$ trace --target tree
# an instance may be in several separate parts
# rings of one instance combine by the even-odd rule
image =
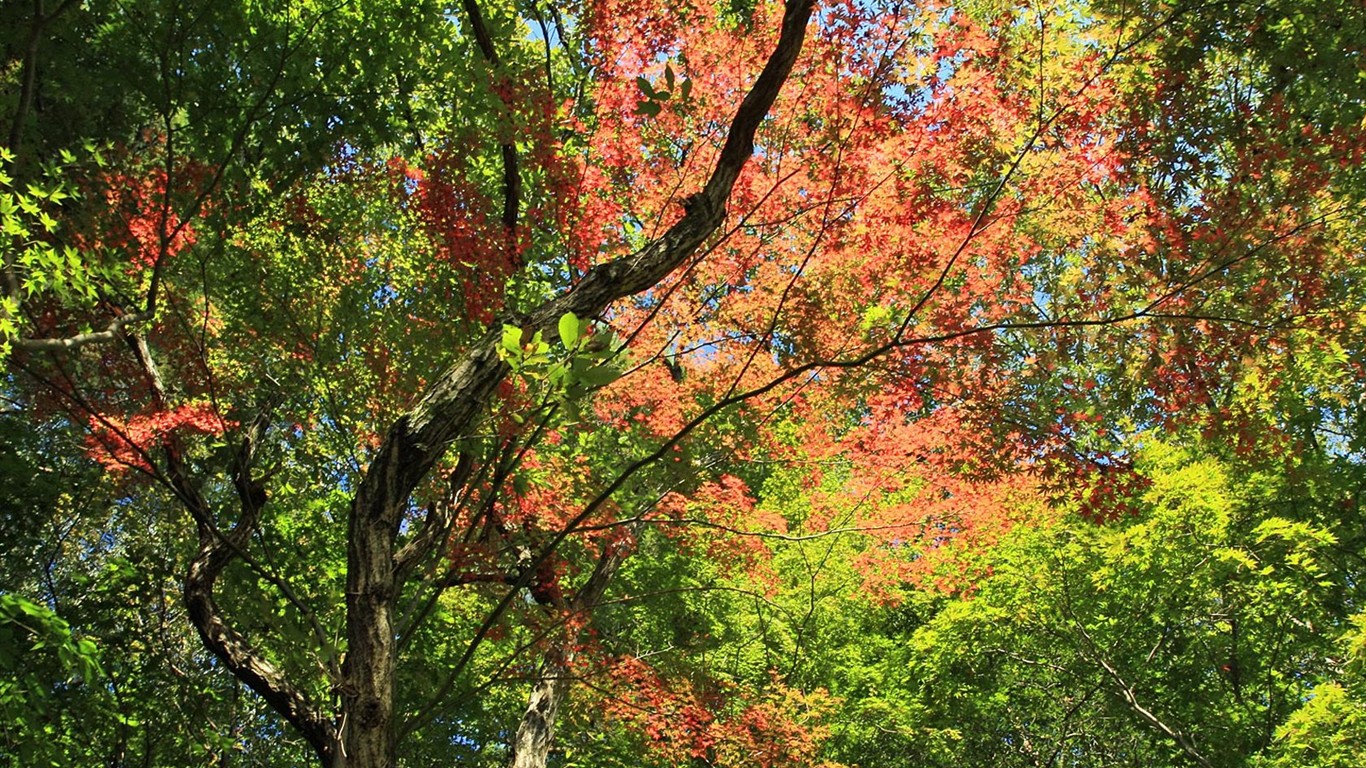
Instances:
[[[1230,399],[1260,348],[1291,350],[1304,333],[1352,347],[1361,282],[1328,277],[1358,274],[1359,151],[1351,103],[1275,68],[1302,38],[1295,8],[1269,7],[1247,48],[1218,11],[1185,4],[896,4],[734,3],[725,8],[602,3],[559,9],[465,1],[456,8],[378,2],[258,6],[74,3],[11,10],[5,261],[5,322],[14,410],[81,443],[118,502],[116,538],[141,514],[181,508],[186,615],[219,665],[261,697],[330,766],[395,765],[401,750],[451,749],[519,766],[546,765],[571,680],[596,669],[644,689],[658,673],[632,664],[603,606],[637,545],[675,553],[680,563],[725,557],[763,572],[769,554],[750,533],[854,527],[882,532],[858,562],[888,595],[928,565],[903,558],[902,542],[971,539],[986,547],[1015,521],[1008,512],[1038,471],[1056,484],[1097,480],[1091,514],[1105,517],[1135,478],[1120,432],[1190,419],[1235,432],[1250,420]],[[694,757],[735,762],[761,715],[778,733],[821,705],[816,694],[777,681],[729,721],[696,710]],[[516,726],[481,711],[483,692],[513,676],[532,686]],[[792,461],[813,469],[789,482],[813,496],[802,513],[755,502]],[[1173,61],[1198,70],[1209,89],[1174,94],[1158,78]],[[91,93],[85,74],[127,81],[112,101]],[[1313,40],[1321,62],[1350,29]],[[717,735],[703,721],[743,725]],[[696,702],[721,701],[698,682]]]
[[[1355,526],[1344,520],[1329,528],[1310,521],[1324,511],[1282,506],[1296,495],[1279,478],[1191,457],[1153,440],[1141,450],[1140,466],[1151,482],[1134,516],[1104,526],[1073,519],[1038,528],[1020,528],[988,557],[992,570],[971,595],[951,600],[917,630],[901,653],[916,669],[911,695],[935,732],[955,732],[943,763],[988,758],[1001,765],[1046,765],[1065,753],[1077,765],[1157,764],[1246,765],[1272,750],[1282,726],[1318,683],[1336,679],[1334,641],[1349,625],[1356,562],[1341,561],[1340,536]]]

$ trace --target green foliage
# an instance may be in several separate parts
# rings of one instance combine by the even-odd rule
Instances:
[[[70,626],[50,609],[19,596],[0,594],[0,696],[0,709],[6,722],[14,724],[20,734],[8,733],[6,750],[21,758],[31,758],[35,745],[27,740],[39,740],[42,729],[24,728],[28,721],[45,717],[54,705],[55,691],[49,688],[50,679],[45,679],[53,668],[66,675],[56,681],[57,689],[74,684],[94,685],[102,674],[97,649],[91,639],[74,637]]]
[[[1259,767],[1289,768],[1296,765],[1317,768],[1346,768],[1360,764],[1366,754],[1366,690],[1362,676],[1366,633],[1366,615],[1358,613],[1351,617],[1350,628],[1340,639],[1340,648],[1343,653],[1340,678],[1317,684],[1305,697],[1301,706],[1276,730],[1276,742],[1267,756],[1253,764]]]
[[[663,77],[657,84],[642,76],[636,79],[636,84],[643,98],[637,102],[635,114],[650,117],[658,116],[664,107],[676,94],[679,102],[686,103],[691,94],[692,81],[687,79],[677,80],[671,64],[666,64]]]
[[[530,384],[533,402],[553,402],[563,407],[570,421],[578,420],[577,401],[593,390],[608,385],[621,376],[621,351],[614,344],[610,333],[603,331],[591,335],[573,313],[567,313],[558,320],[557,329],[562,347],[555,351],[538,330],[528,341],[523,339],[524,332],[519,326],[503,325],[498,355],[510,367],[514,374]],[[510,416],[519,423],[525,419],[520,413],[514,413]]]
[[[1307,695],[1305,703],[1277,731],[1276,755],[1257,765],[1344,768],[1359,765],[1366,753],[1366,702],[1351,696],[1336,681],[1315,686]]]
[[[20,305],[52,302],[73,307],[89,307],[98,296],[97,288],[106,276],[104,271],[89,264],[86,256],[70,244],[61,242],[58,231],[62,204],[74,194],[65,169],[77,159],[69,152],[62,152],[62,164],[47,168],[39,180],[20,185],[13,176],[14,153],[0,146],[0,257],[9,283],[0,299],[0,363],[8,356],[12,342],[25,330]]]
[[[1318,516],[1325,507],[1301,496],[1303,478],[1257,470],[1177,449],[1147,437],[1139,450],[1140,466],[1152,485],[1143,493],[1141,513],[1103,526],[1069,517],[1045,526],[1018,529],[986,556],[991,575],[965,594],[938,605],[919,598],[901,610],[921,614],[933,606],[932,618],[912,630],[883,671],[883,684],[897,687],[903,725],[893,729],[909,765],[953,765],[984,760],[996,765],[1032,765],[1066,753],[1072,765],[1179,764],[1199,757],[1212,765],[1240,766],[1259,759],[1309,759],[1317,748],[1324,756],[1354,754],[1358,705],[1345,699],[1335,645],[1352,637],[1343,608],[1355,599],[1355,562],[1338,560],[1338,535],[1355,527]],[[846,762],[887,754],[886,735],[848,731],[839,747]],[[1290,519],[1275,510],[1296,509]]]
[[[0,417],[0,567],[0,603],[4,604],[3,650],[5,703],[0,707],[0,765],[20,767],[117,764],[200,765],[230,756],[241,765],[297,764],[302,757],[293,738],[261,740],[246,735],[255,732],[281,733],[281,724],[260,701],[245,692],[206,652],[186,621],[180,601],[180,581],[190,533],[165,501],[148,498],[134,519],[124,516],[128,499],[112,481],[72,450],[84,437],[69,426],[49,424],[35,431],[25,420],[26,414],[10,411]]]

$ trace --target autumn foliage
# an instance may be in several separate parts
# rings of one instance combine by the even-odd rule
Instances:
[[[1334,2],[1337,24],[1286,1],[1225,8],[1173,2],[591,2],[552,7],[466,1],[450,7],[382,1],[276,10],[230,3],[189,11],[73,2],[29,19],[31,46],[3,108],[17,160],[3,184],[5,399],[90,473],[128,509],[161,509],[185,615],[220,673],[259,696],[250,726],[234,720],[222,755],[263,734],[295,733],[322,764],[830,766],[944,758],[965,744],[1012,745],[1033,723],[978,741],[935,718],[998,668],[946,652],[935,637],[989,637],[993,663],[1091,681],[1068,663],[1107,675],[1063,712],[1054,754],[1089,754],[1067,728],[1101,690],[1141,723],[1164,748],[1208,766],[1206,745],[1144,698],[1171,694],[1118,656],[1128,639],[1084,611],[1132,588],[1098,541],[1116,531],[1112,552],[1147,551],[1149,522],[1183,509],[1222,543],[1188,572],[1229,585],[1204,618],[1168,620],[1157,648],[1212,627],[1274,634],[1251,607],[1272,597],[1239,568],[1255,556],[1342,586],[1306,565],[1337,529],[1323,518],[1257,522],[1251,508],[1298,494],[1357,508],[1331,467],[1361,463],[1363,117],[1347,59],[1360,55],[1361,8]],[[1067,664],[1008,656],[1007,622],[1069,638]],[[127,103],[81,102],[76,76],[111,61],[131,72]],[[1061,574],[1104,561],[1093,582],[1055,593],[1020,560],[1046,540]],[[1224,659],[1207,682],[1250,709],[1238,665]],[[1004,692],[953,716],[1016,715]],[[939,698],[911,690],[965,664]],[[1217,503],[1191,508],[1171,488],[1205,488]],[[1185,478],[1188,466],[1219,468],[1209,487]],[[884,659],[924,651],[894,675]],[[1127,742],[1105,758],[1152,755]],[[1239,663],[1280,670],[1272,652]],[[132,38],[131,18],[160,31]]]

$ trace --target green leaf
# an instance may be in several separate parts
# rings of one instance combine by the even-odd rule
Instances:
[[[580,320],[572,313],[566,313],[560,317],[558,324],[558,330],[561,341],[566,349],[570,349],[575,347],[580,337]]]
[[[520,355],[521,351],[521,340],[523,333],[522,328],[510,325],[504,325],[502,336],[502,347],[510,353]]]
[[[621,371],[614,366],[608,365],[599,365],[584,370],[580,375],[581,380],[589,386],[596,387],[603,386],[612,382],[621,376]]]

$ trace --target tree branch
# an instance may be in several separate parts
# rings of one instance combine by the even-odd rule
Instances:
[[[570,292],[545,303],[529,314],[522,326],[529,332],[548,332],[566,312],[582,317],[596,317],[616,300],[647,290],[673,271],[722,223],[731,189],[753,150],[754,135],[791,71],[803,43],[814,0],[789,0],[777,46],[735,115],[726,141],[709,182],[682,218],[664,234],[635,253],[592,268]],[[497,356],[502,330],[493,327],[451,368],[441,374],[416,406],[394,424],[361,483],[356,500],[356,508],[396,526],[403,502],[441,456],[448,445],[465,432],[510,369]]]
[[[1145,723],[1174,741],[1188,757],[1201,766],[1208,768],[1212,763],[1198,750],[1191,735],[1181,729],[1168,724],[1140,703],[1133,688],[1121,675],[1117,669],[1102,657],[1098,647],[1077,617],[1067,611],[1083,641],[1080,648],[1081,655],[1099,666],[1112,681],[1114,691],[1135,714]]]
[[[504,202],[502,218],[510,256],[515,255],[515,230],[519,216],[521,183],[518,157],[515,145],[511,140],[500,141],[503,169]],[[489,64],[495,78],[499,78],[499,58],[476,0],[462,0],[462,6],[468,17],[477,45],[485,61]],[[503,94],[495,87],[495,96],[511,111]]]
[[[247,684],[302,733],[326,766],[336,752],[337,737],[327,716],[277,668],[259,654],[242,634],[227,624],[212,594],[218,578],[244,547],[259,523],[262,499],[258,497],[246,469],[266,424],[260,417],[246,430],[235,460],[234,479],[241,500],[242,514],[227,533],[223,532],[215,522],[211,506],[188,476],[178,447],[171,441],[166,447],[167,476],[172,489],[195,521],[200,545],[187,570],[182,590],[189,617],[205,644],[238,678]],[[163,408],[168,399],[164,383],[144,337],[136,335],[129,340],[152,388],[155,402]]]
[[[448,480],[450,496],[446,500],[434,504],[424,519],[418,531],[394,556],[395,571],[400,582],[405,581],[408,573],[448,537],[453,520],[453,511],[457,506],[472,472],[474,462],[471,454],[462,452]]]
[[[682,218],[661,236],[633,254],[593,267],[571,291],[541,305],[521,323],[525,332],[549,331],[566,312],[581,317],[597,317],[614,301],[649,289],[683,263],[724,221],[726,203],[735,182],[753,150],[755,133],[791,72],[803,44],[815,0],[787,0],[777,45],[733,118],[727,138],[707,186],[693,197]],[[503,330],[493,327],[453,367],[442,373],[416,406],[394,424],[359,486],[352,508],[350,528],[353,537],[365,529],[395,532],[407,498],[451,443],[463,436],[510,369],[496,354]],[[535,567],[526,569],[483,623],[455,667],[455,674],[464,669],[483,638],[521,590],[529,585],[535,573]],[[363,569],[374,555],[374,542],[352,542],[347,572]],[[613,568],[610,558],[595,569],[603,574],[592,581],[604,587]],[[541,555],[548,558],[550,550],[569,533],[563,531]]]
[[[23,350],[53,352],[68,351],[91,344],[109,342],[118,339],[128,326],[152,319],[154,312],[149,310],[140,312],[121,315],[115,318],[102,331],[94,331],[63,338],[47,339],[35,339],[21,338],[14,341],[14,346]]]
[[[34,0],[33,6],[34,10],[33,20],[25,44],[21,78],[21,87],[18,104],[8,136],[8,147],[17,154],[22,140],[23,126],[33,101],[37,85],[36,76],[39,50],[42,34],[48,25],[66,12],[80,4],[80,0],[65,0],[50,14],[44,14],[42,0]]]

